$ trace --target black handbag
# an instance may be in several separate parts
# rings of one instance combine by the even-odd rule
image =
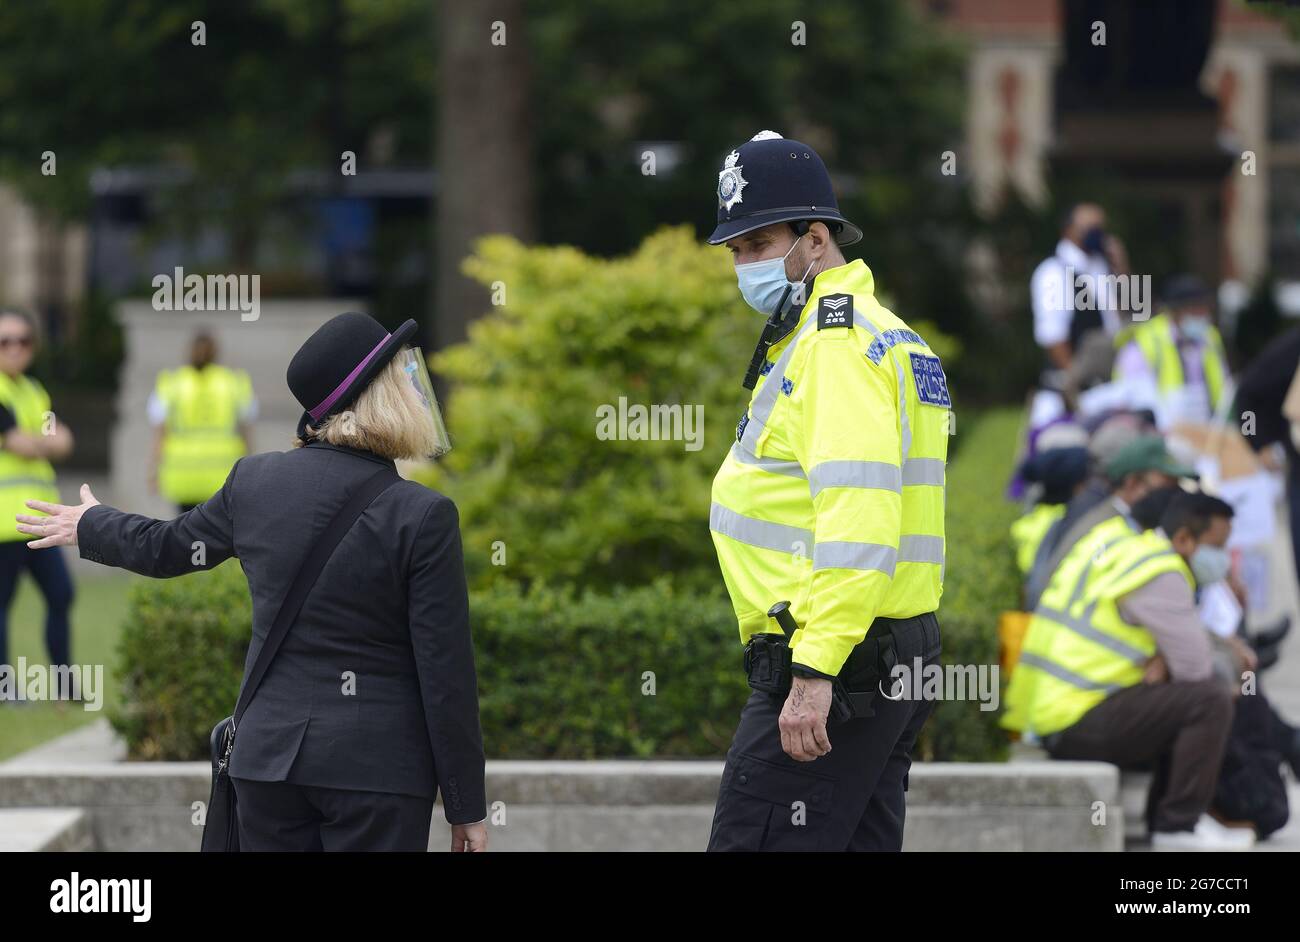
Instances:
[[[296,620],[307,597],[339,543],[369,505],[386,489],[401,479],[393,468],[384,467],[365,480],[313,544],[284,597],[267,637],[242,687],[233,714],[214,725],[210,740],[212,782],[201,846],[201,852],[238,852],[239,848],[236,795],[228,771],[237,726],[292,623]]]

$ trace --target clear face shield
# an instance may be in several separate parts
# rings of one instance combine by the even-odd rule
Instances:
[[[410,385],[410,392],[420,406],[422,420],[427,412],[429,453],[423,457],[433,460],[445,454],[451,449],[451,442],[434,392],[425,357],[420,347],[407,346],[397,355],[397,359]]]

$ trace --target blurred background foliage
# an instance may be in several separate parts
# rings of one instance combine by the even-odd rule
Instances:
[[[700,237],[713,225],[715,179],[723,154],[765,127],[814,145],[831,168],[844,212],[867,232],[848,255],[869,261],[880,289],[908,320],[929,320],[973,351],[951,379],[963,386],[965,364],[981,364],[997,350],[995,332],[973,302],[963,254],[980,225],[970,207],[961,163],[955,176],[941,173],[945,152],[961,149],[965,67],[962,47],[907,0],[827,0],[812,6],[793,0],[699,6],[682,0],[551,0],[494,4],[521,13],[525,50],[516,79],[527,92],[529,121],[488,121],[492,148],[519,151],[528,199],[499,228],[601,255],[629,253],[659,226],[689,222]],[[446,207],[436,194],[472,190],[490,195],[501,185],[478,160],[438,164],[434,149],[439,127],[439,18],[426,0],[248,0],[217,5],[201,0],[136,0],[83,3],[5,5],[0,14],[0,47],[8,65],[0,76],[0,174],[40,208],[61,218],[84,218],[93,211],[93,175],[115,168],[149,168],[155,187],[142,225],[149,239],[201,239],[201,228],[219,219],[228,234],[228,259],[209,262],[218,271],[262,270],[266,295],[320,292],[322,284],[291,276],[293,241],[312,221],[292,196],[303,173],[341,189],[340,154],[355,151],[360,169],[434,168],[433,226],[381,214],[375,236],[376,286],[368,300],[379,319],[392,325],[414,315],[438,336],[437,322],[479,314],[484,294],[450,295],[471,311],[437,309],[435,253],[466,256],[480,216],[501,217],[499,207]],[[121,351],[111,342],[53,359],[69,380],[113,374]],[[990,370],[967,385],[967,396],[989,401],[1020,393],[1015,372]],[[792,46],[789,24],[802,23],[816,50]],[[58,176],[41,175],[40,154],[56,152]],[[71,367],[85,356],[104,358],[107,369]],[[58,36],[58,55],[27,37]],[[204,23],[206,46],[190,44],[195,21]],[[1039,256],[1055,239],[1030,247]]]
[[[992,664],[996,612],[1016,605],[997,566],[1006,539],[1000,475],[1014,446],[1006,419],[971,422],[972,410],[1016,399],[1040,366],[1028,332],[1028,296],[1015,293],[1056,240],[1055,214],[1010,202],[987,220],[972,211],[963,163],[944,175],[947,152],[961,152],[966,63],[962,46],[909,0],[775,0],[703,5],[682,0],[506,0],[438,5],[422,0],[123,0],[0,7],[0,176],[51,219],[94,218],[96,175],[146,167],[152,187],[140,223],[144,241],[179,240],[197,248],[215,220],[226,232],[224,260],[196,252],[193,270],[264,271],[266,296],[320,293],[325,283],[294,270],[295,239],[315,223],[298,198],[304,176],[341,190],[340,154],[355,151],[360,170],[433,170],[433,200],[417,214],[377,214],[369,309],[390,326],[414,315],[445,348],[435,357],[456,449],[424,478],[459,502],[475,606],[488,744],[500,755],[720,754],[743,691],[736,631],[707,530],[710,483],[748,398],[739,384],[761,322],[740,300],[727,253],[699,243],[715,222],[717,172],[724,154],[763,128],[812,144],[830,166],[843,212],[867,233],[848,253],[871,266],[880,296],[942,355],[961,419],[950,496],[948,588],[941,614],[948,660]],[[237,567],[137,588],[123,647],[130,700],[113,719],[138,756],[196,758],[235,695],[248,616]],[[51,344],[42,365],[54,381],[106,390],[121,360],[121,339],[108,314],[117,297],[90,290],[75,338]],[[447,28],[490,9],[510,21],[512,108],[463,123],[447,113],[458,81],[476,80],[475,57],[504,51]],[[597,406],[628,404],[703,406],[702,449],[688,452],[681,441],[600,441],[595,435]],[[986,714],[945,705],[922,746],[928,758],[973,757],[997,752]],[[472,321],[464,343],[443,344],[445,322]],[[663,700],[641,696],[644,670],[656,671]],[[986,277],[972,277],[969,248],[984,245]],[[222,651],[217,670],[192,663],[202,649]],[[57,153],[57,176],[39,173],[46,149]],[[795,24],[807,30],[809,48],[791,45]],[[452,139],[469,159],[442,160]],[[494,154],[519,156],[504,175]],[[202,21],[206,44],[193,46],[194,22]],[[504,544],[506,566],[492,565],[496,542]],[[527,198],[501,206],[503,188]]]

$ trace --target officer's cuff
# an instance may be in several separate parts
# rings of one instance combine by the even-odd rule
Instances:
[[[835,675],[827,674],[796,662],[791,664],[791,673],[797,676],[808,678],[831,680],[835,680]]]

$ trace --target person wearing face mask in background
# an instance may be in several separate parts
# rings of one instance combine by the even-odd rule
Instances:
[[[710,527],[739,628],[752,695],[743,710],[726,760],[708,847],[712,850],[901,850],[911,746],[934,707],[933,698],[878,695],[896,662],[913,670],[939,664],[938,608],[944,562],[944,487],[951,400],[941,363],[921,337],[875,299],[873,274],[862,260],[846,261],[839,247],[859,241],[863,233],[840,215],[825,165],[809,146],[766,130],[726,155],[718,180],[717,227],[707,241],[732,251],[741,295],[767,320],[742,385],[753,390],[732,446],[713,482]],[[803,802],[803,813],[788,812],[795,800]]]
[[[32,318],[23,311],[8,309],[0,311],[0,508],[11,515],[26,512],[26,499],[37,499],[55,503],[59,498],[52,461],[64,460],[75,447],[69,429],[54,418],[48,393],[38,381],[26,374],[34,355],[36,332]],[[0,665],[10,664],[7,643],[8,612],[21,572],[29,571],[43,594],[46,605],[45,640],[52,665],[70,664],[69,613],[74,595],[72,580],[61,548],[31,549],[25,544],[28,538],[13,525],[0,526]],[[26,703],[19,691],[0,684],[0,702]]]
[[[1225,576],[1222,552],[1230,532],[1231,507],[1207,494],[1178,492],[1169,499],[1158,528],[1146,531],[1130,516],[1126,533],[1117,523],[1105,541],[1081,540],[1055,573],[1036,610],[1008,686],[1002,726],[1037,738],[1054,759],[1107,761],[1126,768],[1157,766],[1147,809],[1154,850],[1244,849],[1255,843],[1252,830],[1225,827],[1209,815],[1233,717],[1233,690],[1215,673],[1210,638],[1196,610],[1195,586]]]
[[[1284,826],[1290,817],[1287,790],[1280,769],[1284,761],[1300,776],[1300,731],[1285,720],[1265,694],[1261,677],[1263,649],[1246,634],[1244,617],[1234,634],[1218,635],[1203,618],[1211,644],[1214,672],[1234,696],[1233,717],[1212,808],[1221,819],[1250,822],[1261,840]],[[1199,604],[1208,590],[1233,579],[1231,555],[1228,549],[1207,542],[1199,545],[1191,561]],[[1156,529],[1170,504],[1183,491],[1172,486],[1154,491],[1133,507],[1133,518],[1145,529]],[[1230,521],[1234,514],[1230,504],[1210,497],[1206,506]],[[1243,695],[1244,681],[1249,676],[1251,684],[1249,695]]]
[[[1128,274],[1127,252],[1118,237],[1106,231],[1106,212],[1097,204],[1084,202],[1071,206],[1062,217],[1061,237],[1052,253],[1035,268],[1030,283],[1035,342],[1044,350],[1044,369],[1031,404],[1030,427],[1038,429],[1068,411],[1064,390],[1072,385],[1073,372],[1087,365],[1090,372],[1095,372],[1096,359],[1113,357],[1110,340],[1124,325],[1124,316],[1109,306],[1107,292],[1101,289],[1107,276]],[[1092,303],[1078,300],[1082,290]]]
[[[1222,340],[1211,318],[1211,293],[1197,276],[1185,274],[1170,279],[1163,293],[1163,309],[1148,321],[1135,323],[1115,337],[1118,353],[1114,368],[1114,381],[1125,386],[1132,407],[1152,409],[1162,432],[1179,423],[1207,423],[1230,395],[1231,379]]]

